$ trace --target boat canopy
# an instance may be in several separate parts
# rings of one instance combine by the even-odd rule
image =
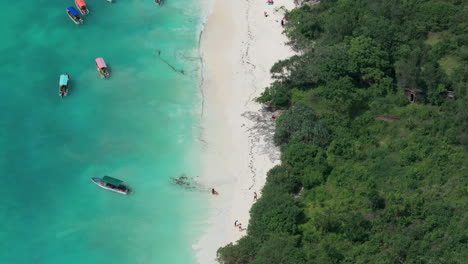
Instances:
[[[76,0],[77,5],[81,8],[81,7],[86,6],[86,4],[84,0]]]
[[[95,59],[96,63],[96,64],[100,69],[105,68],[107,67],[105,62],[104,62],[103,58],[100,57]]]
[[[113,178],[109,176],[104,176],[102,180],[107,183],[110,184],[111,184],[115,186],[119,186],[123,181]]]
[[[69,7],[68,6],[67,11],[69,11],[72,15],[77,16],[80,14],[74,7]]]
[[[59,85],[61,86],[63,85],[67,85],[69,80],[69,79],[68,75],[64,74],[63,73],[60,77]]]

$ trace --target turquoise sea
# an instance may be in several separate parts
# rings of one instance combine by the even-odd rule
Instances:
[[[190,192],[171,184],[170,178],[182,175],[197,176],[198,170],[197,126],[199,121],[200,92],[200,61],[198,45],[202,19],[202,8],[196,0],[167,0],[163,7],[157,6],[153,0],[116,0],[111,4],[104,0],[86,0],[91,13],[84,17],[84,25],[75,25],[67,16],[65,10],[68,6],[75,6],[73,0],[42,0],[36,1],[16,0],[3,5],[0,27],[0,114],[0,263],[57,264],[155,263],[170,264],[189,264],[195,262],[192,246],[200,232],[207,195],[200,192]],[[100,177],[107,175],[123,180],[134,189],[134,194],[126,196],[103,190],[91,182],[91,177]],[[58,95],[58,80],[61,73],[70,73],[71,85],[68,97],[60,99]],[[100,79],[93,62],[96,57],[104,57],[111,72],[111,79]]]

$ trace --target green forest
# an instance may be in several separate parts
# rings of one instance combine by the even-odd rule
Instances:
[[[270,71],[275,81],[256,100],[272,110],[286,110],[277,118],[274,142],[281,150],[281,164],[270,170],[261,197],[251,208],[247,235],[234,244],[230,244],[217,250],[218,261],[223,264],[325,264],[346,263],[419,264],[468,263],[468,63],[468,4],[462,0],[323,0],[317,4],[306,3],[287,13],[288,22],[283,29],[297,55],[276,63]]]

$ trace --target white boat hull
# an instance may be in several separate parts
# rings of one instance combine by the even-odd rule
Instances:
[[[86,11],[88,12],[84,12],[80,9],[78,9],[79,11],[82,15],[86,15],[89,14],[89,10]]]
[[[80,21],[76,21],[73,17],[72,18],[70,14],[68,15],[71,20],[76,24],[83,24],[83,20],[81,19]]]
[[[86,12],[83,12],[81,8],[80,8],[76,2],[75,1],[75,5],[78,11],[83,15],[89,14],[89,10],[87,6],[86,7]]]
[[[127,187],[127,192],[115,189],[108,187],[104,184],[101,184],[105,182],[101,181],[97,181],[97,179],[101,180],[98,178],[92,178],[92,180],[95,184],[104,189],[114,192],[126,195],[128,194],[128,189]]]

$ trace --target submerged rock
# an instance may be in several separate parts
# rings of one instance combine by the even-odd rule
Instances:
[[[207,188],[204,187],[197,182],[196,182],[195,178],[186,176],[187,175],[183,174],[182,175],[176,178],[170,178],[172,183],[181,187],[188,190],[197,191],[206,191]]]

